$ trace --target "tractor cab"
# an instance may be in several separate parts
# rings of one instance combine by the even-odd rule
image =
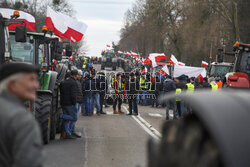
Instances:
[[[229,72],[226,76],[227,86],[231,87],[240,88],[249,88],[250,86],[249,82],[250,72],[250,44],[246,44],[238,42],[236,42],[234,46],[235,55],[234,72],[230,73]]]

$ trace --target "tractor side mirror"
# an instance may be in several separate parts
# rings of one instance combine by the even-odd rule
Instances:
[[[217,54],[217,60],[219,63],[223,62],[224,58],[224,50],[222,49],[218,49]]]
[[[15,41],[18,42],[26,42],[27,33],[26,26],[16,26]]]
[[[70,57],[72,54],[72,46],[68,45],[66,45],[66,56]]]

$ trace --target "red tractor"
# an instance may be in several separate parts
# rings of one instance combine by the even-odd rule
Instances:
[[[228,87],[237,88],[249,88],[250,86],[250,79],[249,81],[250,73],[250,44],[246,44],[238,42],[236,42],[234,46],[235,63],[234,64],[234,72],[228,73],[226,75],[226,84]]]

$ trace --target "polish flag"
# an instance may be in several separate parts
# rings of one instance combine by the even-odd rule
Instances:
[[[185,66],[185,63],[179,62],[178,61],[178,65],[181,66]]]
[[[47,9],[46,26],[58,36],[62,38],[66,38],[71,40],[72,44],[73,43],[80,41],[85,33],[87,29],[87,25],[85,23],[81,22],[78,21],[60,12],[56,12],[49,7]]]
[[[135,58],[138,57],[138,54],[131,51],[131,56]]]
[[[19,11],[20,16],[16,19],[14,19],[12,20],[25,21],[27,30],[35,31],[35,18],[31,15],[25,12],[21,11]],[[0,12],[3,16],[4,18],[11,19],[11,17],[13,14],[15,10],[12,9],[0,8]],[[16,26],[24,26],[24,24],[20,23],[16,23],[18,24],[12,24],[8,26],[8,29],[11,30],[15,30],[16,28]]]
[[[118,54],[123,54],[123,52],[122,51],[118,51]]]
[[[161,70],[159,70],[158,74],[160,75],[164,75],[168,74],[169,76],[169,70],[166,64]]]
[[[141,73],[147,73],[147,68],[145,66],[144,69],[142,69]]]
[[[167,58],[164,53],[151,53],[149,56],[149,58],[152,62],[152,66],[153,68],[157,66],[158,66],[158,62],[159,62],[164,59],[168,59]]]
[[[178,65],[178,61],[174,55],[171,55],[171,57],[168,61],[168,63],[170,63],[174,65]]]
[[[109,48],[112,46],[109,45],[105,45]]]
[[[206,68],[207,68],[208,64],[207,62],[203,61],[202,62],[202,66]]]

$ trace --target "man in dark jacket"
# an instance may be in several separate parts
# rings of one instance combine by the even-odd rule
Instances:
[[[98,80],[99,78],[100,88],[100,109],[101,107],[100,113],[102,114],[106,114],[103,110],[104,100],[106,99],[104,99],[106,94],[108,90],[108,83],[106,78],[105,73],[101,72],[99,74]]]
[[[208,78],[206,77],[203,78],[202,88],[205,89],[212,89],[211,85],[208,83]]]
[[[74,133],[74,127],[77,120],[77,110],[76,106],[77,100],[77,84],[76,80],[77,80],[78,71],[76,70],[72,70],[71,73],[71,77],[67,80],[63,81],[60,85],[61,104],[64,114],[62,114],[61,113],[60,118],[64,119],[64,129],[66,134],[66,138],[69,139],[73,139],[78,135]]]
[[[167,74],[166,79],[163,84],[163,90],[165,94],[167,94],[172,93],[176,91],[176,87],[175,82],[170,78],[172,77],[168,75]],[[166,104],[166,119],[169,120],[169,112],[171,109],[174,113],[175,107],[175,100],[173,99],[169,99]]]
[[[152,99],[152,107],[158,107],[159,103],[158,104],[158,100],[160,93],[163,89],[163,87],[160,79],[157,75],[153,83],[152,84],[151,88],[151,92],[154,96]]]
[[[138,91],[139,89],[139,84],[137,80],[136,81],[134,73],[131,73],[130,75],[130,79],[126,84],[125,86],[127,91],[127,95],[129,106],[129,114],[127,115],[132,115],[132,110],[134,109],[135,116],[136,115],[138,115],[138,109],[136,100]]]

